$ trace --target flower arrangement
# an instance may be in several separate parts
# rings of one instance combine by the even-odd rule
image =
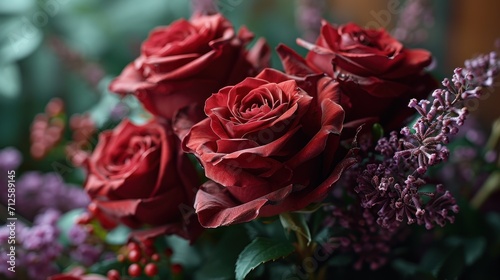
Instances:
[[[121,99],[111,108],[107,108],[106,122],[98,122],[91,112],[68,117],[62,99],[52,99],[31,125],[31,156],[39,159],[62,154],[73,164],[71,168],[54,161],[57,172],[65,168],[83,171],[81,186],[66,183],[58,173],[25,172],[8,180],[8,187],[16,183],[16,233],[4,226],[0,231],[1,273],[8,279],[288,279],[356,279],[362,277],[424,279],[489,279],[499,258],[500,215],[497,208],[487,212],[484,205],[500,184],[496,148],[500,135],[496,124],[486,145],[484,132],[468,122],[468,103],[493,90],[500,62],[496,51],[472,58],[439,83],[429,69],[434,61],[430,51],[407,47],[394,36],[404,34],[404,21],[392,36],[387,30],[363,28],[353,23],[336,25],[325,20],[306,25],[306,39],[296,39],[301,50],[280,43],[275,50],[283,70],[271,67],[272,48],[245,27],[238,29],[209,1],[195,1],[193,16],[153,29],[141,44],[139,56],[109,83],[109,90]],[[14,147],[0,150],[0,169],[5,173],[17,170],[23,157]],[[64,43],[55,39],[50,43],[74,64],[85,65]],[[96,87],[94,76],[88,83]],[[6,191],[1,199],[9,202]]]

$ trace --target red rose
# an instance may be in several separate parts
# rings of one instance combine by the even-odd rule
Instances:
[[[268,65],[270,56],[269,49],[263,39],[259,40],[249,53],[244,46],[253,38],[253,34],[243,27],[237,35],[229,21],[218,14],[207,16],[198,16],[189,21],[179,20],[166,27],[159,27],[151,32],[148,39],[142,44],[141,55],[133,62],[128,65],[123,71],[110,85],[110,90],[121,94],[134,93],[146,108],[155,115],[171,119],[179,109],[194,103],[204,104],[205,99],[224,86],[237,83],[246,77],[255,75],[259,70]]]
[[[134,228],[144,225],[149,225],[160,228],[155,230],[159,235],[162,229],[167,233],[174,233],[185,237],[189,237],[185,226],[195,226],[185,222],[190,222],[188,214],[194,200],[194,192],[199,185],[197,173],[187,157],[179,147],[179,141],[172,132],[169,125],[165,125],[153,120],[143,125],[138,126],[125,119],[114,130],[102,132],[99,137],[99,141],[93,153],[87,161],[88,174],[85,184],[85,189],[92,199],[93,205],[97,206],[98,212],[108,218],[114,219]]]
[[[425,50],[404,48],[402,44],[392,37],[384,30],[366,30],[354,24],[343,25],[336,28],[324,21],[320,35],[314,45],[301,40],[297,42],[310,50],[305,60],[285,46],[279,46],[278,51],[284,64],[287,73],[298,75],[313,73],[325,73],[337,79],[342,89],[341,105],[346,112],[346,122],[353,121],[369,117],[375,118],[387,127],[396,128],[408,117],[412,114],[413,110],[407,108],[408,101],[412,98],[425,98],[437,85],[432,76],[424,72],[424,68],[431,63],[431,54]]]
[[[101,275],[95,274],[85,274],[85,269],[81,267],[76,267],[69,271],[69,272],[51,276],[47,279],[50,280],[107,280],[108,278]]]
[[[338,97],[337,84],[330,78],[322,75],[310,76],[301,80],[290,80],[290,77],[276,70],[267,69],[254,78],[248,78],[234,86],[225,87],[207,99],[205,106],[207,118],[193,126],[182,142],[186,151],[194,153],[205,168],[205,175],[212,180],[201,187],[196,196],[195,207],[200,223],[206,227],[215,227],[249,221],[258,217],[275,215],[284,212],[302,209],[311,203],[322,200],[333,183],[337,180],[341,173],[352,161],[334,165],[333,156],[338,147],[344,116],[343,110],[334,100]]]

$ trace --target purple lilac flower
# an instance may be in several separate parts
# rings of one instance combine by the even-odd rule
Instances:
[[[355,259],[353,266],[356,269],[361,269],[364,265],[368,265],[370,269],[375,270],[386,264],[389,259],[391,248],[404,237],[401,228],[391,227],[388,228],[380,226],[377,222],[378,216],[374,208],[363,208],[352,186],[356,186],[356,181],[362,169],[362,165],[357,165],[346,171],[340,179],[338,189],[345,190],[341,195],[333,192],[333,206],[324,207],[330,213],[324,221],[324,226],[331,229],[331,237],[326,246],[333,246],[337,253],[343,254],[354,255]],[[358,141],[365,141],[361,138],[371,138],[371,135],[363,135]],[[345,201],[357,201],[352,204],[345,205]],[[360,152],[367,153],[368,151],[361,148]],[[346,200],[346,196],[352,198]]]
[[[0,151],[0,171],[16,170],[18,168],[22,161],[22,156],[20,152],[16,149],[12,147],[8,147],[1,150]]]
[[[11,147],[8,147],[0,150],[0,171],[2,174],[2,178],[6,178],[8,171],[15,170],[19,167],[22,162],[22,156],[20,152],[15,148]],[[7,184],[8,184],[7,180],[0,180],[0,188],[5,191],[0,191],[0,203],[7,205]],[[17,179],[17,174],[15,176]]]
[[[298,5],[296,9],[296,22],[297,26],[301,29],[303,34],[301,37],[308,41],[315,41],[319,34],[323,12],[325,8],[325,1],[319,0],[299,0]]]
[[[75,261],[87,267],[90,266],[98,261],[103,251],[103,249],[99,246],[91,244],[81,243],[83,244],[80,244],[76,247],[70,252],[70,257]]]
[[[421,190],[423,186],[428,185],[424,176],[428,168],[448,159],[449,152],[445,145],[449,142],[450,135],[456,134],[464,123],[468,112],[465,102],[470,99],[479,98],[484,88],[493,85],[493,78],[499,71],[500,63],[495,52],[465,62],[465,69],[459,68],[455,69],[452,79],[444,79],[442,83],[445,88],[435,90],[430,100],[411,100],[408,106],[415,109],[420,116],[412,127],[404,127],[400,133],[392,132],[389,138],[380,139],[375,149],[385,158],[380,161],[373,161],[367,165],[360,175],[357,181],[358,185],[354,189],[359,196],[362,207],[375,210],[378,216],[377,221],[384,228],[396,228],[404,221],[409,224],[416,223],[430,229],[436,224],[442,226],[447,222],[454,222],[453,213],[458,213],[458,207],[449,191],[444,190],[443,186],[437,185],[433,192],[425,192]],[[431,197],[429,201],[425,204],[423,196]]]
[[[44,174],[34,171],[27,172],[20,177],[17,183],[16,190],[17,202],[20,214],[25,217],[31,219],[39,212],[44,209],[52,208],[64,212],[77,208],[82,208],[87,206],[89,202],[89,198],[81,188],[70,184],[66,184],[57,173],[50,173]]]
[[[56,223],[60,215],[58,211],[53,210],[49,210],[35,217],[35,222],[32,227],[28,227],[20,221],[16,224],[16,268],[25,270],[30,279],[37,280],[47,279],[47,277],[58,272],[57,266],[53,262],[61,255],[63,248],[58,242],[59,232]],[[3,261],[3,257],[7,255],[8,246],[2,241],[0,248],[0,259]],[[6,267],[3,262],[0,268],[0,272],[7,277],[16,277],[11,273],[5,270],[9,267]],[[7,226],[0,228],[0,240],[4,240],[8,235]]]
[[[68,233],[68,237],[72,245],[77,245],[77,246],[84,243],[87,239],[88,237],[88,233],[86,229],[82,226],[78,224],[74,224],[71,228]]]

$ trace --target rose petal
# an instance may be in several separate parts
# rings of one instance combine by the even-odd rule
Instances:
[[[204,227],[211,228],[239,223],[247,222],[252,220],[259,216],[260,210],[264,205],[271,203],[277,203],[287,197],[290,193],[292,188],[291,186],[287,186],[269,194],[266,196],[249,202],[244,204],[239,204],[232,199],[228,191],[224,188],[211,181],[207,181],[200,189],[196,197],[195,208],[200,222]]]

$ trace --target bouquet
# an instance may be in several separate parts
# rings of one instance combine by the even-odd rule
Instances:
[[[486,205],[500,185],[496,148],[500,135],[500,126],[496,123],[487,142],[485,132],[468,120],[471,104],[492,91],[500,66],[497,51],[473,57],[440,81],[432,71],[433,57],[429,51],[404,45],[405,24],[400,24],[392,34],[384,28],[366,28],[353,23],[336,24],[323,19],[301,25],[307,32],[292,46],[280,43],[273,51],[264,38],[256,39],[252,31],[243,26],[238,29],[221,13],[227,6],[216,6],[210,1],[195,1],[192,17],[154,28],[140,46],[140,54],[110,81],[105,82],[113,99],[113,107],[102,105],[103,118],[90,111],[68,117],[63,99],[53,98],[31,124],[31,157],[51,159],[56,172],[25,171],[18,177],[22,156],[16,148],[6,148],[0,151],[0,168],[9,177],[3,194],[6,226],[1,228],[1,273],[8,279],[334,279],[357,279],[362,277],[424,279],[493,279],[494,263],[499,261],[500,214],[497,208]],[[55,37],[49,44],[77,69],[94,69],[97,79],[83,73],[90,85],[97,87],[104,74]],[[63,176],[76,170],[81,174],[73,183]],[[271,65],[271,57],[278,57],[282,67]],[[303,11],[318,12],[319,7],[309,6]],[[60,163],[63,157],[72,165]]]

